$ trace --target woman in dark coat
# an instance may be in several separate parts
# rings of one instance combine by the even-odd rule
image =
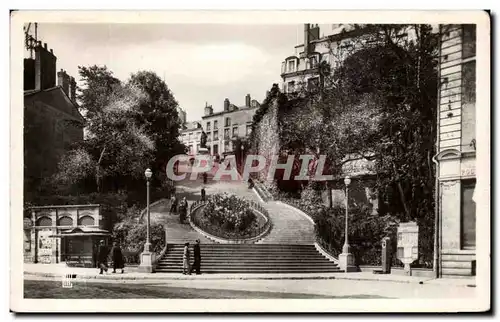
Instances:
[[[121,269],[121,272],[123,275],[124,271],[124,260],[122,252],[117,242],[114,242],[114,243],[113,247],[111,251],[113,263],[113,273],[116,273],[116,268]]]
[[[103,271],[107,272],[108,268],[107,266],[108,250],[104,242],[104,240],[101,240],[100,243],[97,256],[98,266],[100,270],[100,274],[103,274]]]

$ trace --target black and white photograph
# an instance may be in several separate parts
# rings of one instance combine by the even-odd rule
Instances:
[[[213,312],[246,311],[270,312],[379,311],[475,312],[490,310],[490,16],[482,11],[432,13],[384,12],[373,14],[331,12],[311,13],[205,12],[198,18],[170,11],[168,19],[130,13],[112,15],[64,12],[57,16],[35,11],[19,11],[11,16],[12,85],[11,134],[18,144],[11,148],[11,172],[17,174],[16,194],[11,193],[11,309],[15,311]],[[212,300],[241,300],[236,304],[206,306]],[[93,302],[65,302],[69,306],[43,300],[97,300]],[[253,307],[245,300],[264,300]]]

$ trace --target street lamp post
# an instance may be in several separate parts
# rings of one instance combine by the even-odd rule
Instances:
[[[346,272],[351,272],[357,270],[354,264],[354,256],[350,252],[350,248],[348,238],[348,216],[349,212],[348,207],[348,188],[351,182],[350,176],[345,176],[344,182],[346,187],[345,204],[346,211],[345,216],[345,240],[342,251],[342,254],[339,255],[339,264],[340,268]]]
[[[151,246],[150,237],[150,210],[149,206],[150,202],[150,181],[152,176],[152,172],[149,168],[145,170],[145,174],[147,185],[147,203],[146,207],[147,217],[147,229],[146,242],[144,246],[144,250],[141,256],[140,270],[144,272],[153,272],[153,254],[150,250]]]

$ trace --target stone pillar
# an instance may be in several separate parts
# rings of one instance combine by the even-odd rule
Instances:
[[[451,180],[449,181],[444,181],[440,183],[441,187],[441,200],[440,204],[441,208],[441,219],[442,249],[445,250],[455,250],[460,249],[461,229],[460,225],[461,201],[461,186],[459,180]]]

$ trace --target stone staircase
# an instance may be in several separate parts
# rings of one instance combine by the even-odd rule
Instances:
[[[460,250],[456,251],[444,251],[441,255],[441,274],[443,278],[470,278],[475,275],[476,271],[475,262],[476,260],[475,255],[475,251]]]
[[[336,264],[329,260],[316,250],[315,245],[303,245],[295,244],[291,245],[279,244],[202,244],[200,245],[202,258],[201,265],[201,273],[311,273],[342,272]],[[182,266],[183,244],[169,244],[167,252],[165,256],[159,260],[156,271],[162,273],[182,273]],[[193,254],[191,245],[191,254]]]
[[[263,205],[268,211],[273,227],[268,235],[258,242],[260,244],[302,244],[313,245],[315,242],[314,224],[302,215],[295,209],[274,201],[271,201]]]

